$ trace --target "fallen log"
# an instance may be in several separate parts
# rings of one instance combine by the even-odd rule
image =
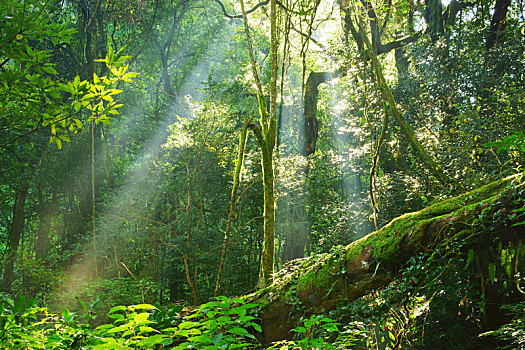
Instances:
[[[460,239],[466,242],[479,242],[488,237],[496,235],[507,236],[507,240],[523,240],[525,236],[525,225],[512,227],[504,216],[495,221],[493,216],[504,208],[510,211],[515,207],[523,207],[525,199],[510,199],[505,197],[510,191],[508,186],[514,186],[513,194],[517,193],[516,188],[521,188],[521,176],[513,176],[495,182],[453,198],[442,201],[417,212],[409,213],[400,216],[384,227],[335,252],[292,261],[276,274],[274,284],[247,297],[247,299],[261,305],[260,314],[263,332],[260,337],[261,343],[266,344],[291,337],[290,330],[295,327],[300,316],[324,313],[335,308],[343,302],[348,303],[377,289],[386,286],[398,277],[400,268],[413,256],[421,252],[431,253],[436,250],[440,243],[453,239]]]

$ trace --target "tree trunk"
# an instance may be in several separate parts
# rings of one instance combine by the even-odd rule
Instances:
[[[246,13],[243,0],[240,1],[244,27],[248,46],[251,66],[257,90],[257,95],[260,117],[259,126],[252,123],[248,124],[254,133],[261,149],[261,161],[263,176],[264,206],[264,236],[259,283],[261,287],[271,284],[273,276],[275,245],[275,191],[274,168],[273,154],[277,138],[277,102],[277,78],[278,64],[277,17],[276,0],[270,0],[270,14],[271,40],[270,44],[271,62],[270,97],[270,109],[269,114],[266,108],[262,86],[257,70],[257,65],[253,51],[252,41]]]
[[[50,201],[47,201],[44,197],[41,189],[38,198],[39,196],[39,223],[38,234],[35,243],[34,247],[35,253],[35,260],[43,262],[42,261],[47,255],[49,248],[49,233],[51,229],[51,223],[52,213],[57,207],[57,196],[54,192]]]
[[[427,30],[431,37],[432,41],[437,40],[444,32],[443,18],[442,9],[442,4],[441,0],[426,0],[425,3],[426,7],[424,12],[424,16],[427,24]]]
[[[274,187],[275,183],[274,178],[273,153],[269,150],[263,148],[262,153],[262,161],[261,159],[263,173],[264,201],[264,233],[260,275],[259,282],[259,286],[265,286],[271,284],[273,279],[274,256],[275,248],[275,191]]]
[[[318,136],[318,131],[319,123],[316,117],[317,111],[317,106],[319,90],[319,85],[339,75],[339,71],[335,73],[325,72],[311,72],[307,79],[305,86],[303,104],[303,112],[304,116],[303,123],[303,129],[304,133],[301,137],[301,155],[307,156],[315,153]]]
[[[369,39],[360,26],[360,30],[364,43],[368,50],[373,67],[375,71],[377,84],[383,98],[390,108],[392,113],[402,132],[409,141],[414,151],[423,164],[434,177],[442,182],[442,184],[447,184],[452,186],[455,188],[461,188],[461,185],[457,181],[446,174],[433,158],[426,150],[416,137],[414,132],[401,113],[398,108],[395,100],[383,74],[381,65]]]
[[[29,187],[29,183],[28,179],[23,179],[19,187],[16,198],[13,211],[13,221],[10,235],[9,244],[7,247],[6,256],[5,255],[6,260],[3,281],[1,289],[7,293],[11,293],[11,285],[14,279],[14,269],[15,261],[23,231],[26,199]]]
[[[95,176],[95,128],[96,124],[94,119],[91,126],[91,206],[91,222],[92,234],[93,256],[94,260],[95,276],[99,275],[98,274],[98,268],[97,259],[98,251],[97,253],[96,230],[96,199]]]
[[[222,249],[215,289],[214,295],[218,297],[220,290],[220,286],[229,240],[229,236],[235,211],[235,207],[237,200],[237,196],[240,180],[240,174],[242,169],[243,163],[245,146],[246,144],[248,123],[245,123],[241,130],[239,138],[239,147],[237,160],[233,180],[233,184],[231,196],[230,205]]]
[[[290,330],[295,327],[300,318],[315,313],[324,313],[335,308],[342,302],[349,303],[377,288],[384,287],[398,277],[400,268],[419,252],[433,252],[440,243],[454,239],[464,242],[463,248],[468,248],[486,239],[491,239],[496,235],[510,237],[515,240],[523,240],[525,233],[525,226],[512,227],[510,223],[502,222],[492,230],[485,229],[484,223],[491,224],[503,207],[510,211],[517,206],[512,200],[505,200],[506,193],[505,188],[517,177],[510,177],[453,198],[441,202],[417,212],[409,213],[397,218],[384,227],[347,246],[337,253],[329,255],[323,255],[306,260],[298,260],[284,267],[282,271],[276,274],[275,282],[270,286],[251,295],[248,299],[261,305],[262,331],[261,340],[265,345],[278,340],[290,338]],[[292,308],[300,302],[305,311],[298,311]]]
[[[491,21],[489,32],[489,36],[487,40],[487,48],[490,49],[496,46],[502,42],[504,37],[503,32],[506,25],[505,21],[506,19],[506,15],[508,11],[508,7],[510,6],[511,0],[497,0],[495,6],[493,15]]]

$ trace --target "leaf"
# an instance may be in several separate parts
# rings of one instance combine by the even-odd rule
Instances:
[[[109,310],[108,315],[118,311],[124,311],[128,309],[125,306],[121,305],[117,306],[116,306],[110,309],[110,312]]]
[[[162,335],[158,334],[156,335],[150,336],[143,339],[138,342],[137,341],[137,345],[146,347],[147,348],[155,348],[154,345],[162,344],[163,345],[168,345],[171,343],[171,339],[165,335]]]
[[[218,344],[223,337],[223,334],[220,333],[215,335],[211,338],[213,344],[216,345]]]
[[[234,327],[234,328],[228,330],[229,333],[231,333],[239,335],[245,335],[249,334],[247,330],[243,328],[238,327]]]
[[[496,281],[495,275],[496,271],[496,265],[494,263],[490,263],[488,267],[489,278],[492,284]]]
[[[291,330],[297,333],[306,333],[306,328],[301,326],[293,329]]]
[[[468,256],[465,268],[463,269],[467,269],[474,259],[475,255],[474,251],[473,249],[469,249],[468,254]]]
[[[44,66],[43,65],[42,70],[45,72],[49,74],[55,74],[55,75],[59,73],[52,67],[48,66]]]
[[[106,332],[108,333],[113,333],[120,332],[128,330],[128,327],[125,325],[121,325],[123,326],[120,326],[112,328],[111,329]]]
[[[185,321],[187,322],[182,322],[182,323],[178,325],[179,329],[184,329],[193,328],[201,324],[199,322]]]
[[[85,311],[87,311],[87,308],[84,302],[77,297],[79,296],[75,296],[75,298],[80,304]]]
[[[150,309],[152,309],[158,310],[158,308],[153,305],[149,304],[137,304],[139,305],[134,305],[129,308],[132,310]]]
[[[246,325],[249,326],[253,327],[257,332],[262,332],[262,327],[258,324],[251,322],[247,322]]]
[[[133,320],[137,325],[148,324],[153,322],[148,320],[149,314],[147,313],[139,313],[141,314],[136,314],[133,318]]]
[[[153,332],[157,332],[154,328],[147,326],[140,326],[139,329],[140,333],[146,333]]]
[[[65,309],[62,314],[62,316],[65,322],[68,323],[73,319],[74,315],[75,314],[71,314],[71,312],[67,309]]]

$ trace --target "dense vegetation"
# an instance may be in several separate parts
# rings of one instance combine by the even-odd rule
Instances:
[[[246,348],[307,349],[436,349],[525,348],[525,180],[522,175],[525,156],[525,12],[523,0],[440,1],[253,0],[3,0],[0,7],[0,349],[223,349]]]

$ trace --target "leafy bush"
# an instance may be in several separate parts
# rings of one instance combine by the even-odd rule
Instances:
[[[202,305],[195,311],[183,310],[182,306],[160,307],[149,304],[142,304],[127,306],[114,306],[107,315],[113,322],[93,328],[91,324],[95,304],[88,306],[80,301],[81,306],[87,316],[82,321],[76,313],[65,310],[61,315],[49,314],[46,308],[35,307],[35,299],[19,298],[17,302],[1,294],[0,313],[0,348],[19,349],[152,349],[167,346],[174,349],[244,349],[255,348],[257,342],[250,330],[261,331],[261,327],[255,322],[255,317],[249,314],[256,304],[247,304],[241,299],[230,299],[223,297]]]
[[[484,333],[480,336],[492,335],[511,344],[502,348],[505,349],[525,349],[525,302],[503,306],[502,308],[509,311],[513,316],[512,320],[498,329],[497,330]]]

